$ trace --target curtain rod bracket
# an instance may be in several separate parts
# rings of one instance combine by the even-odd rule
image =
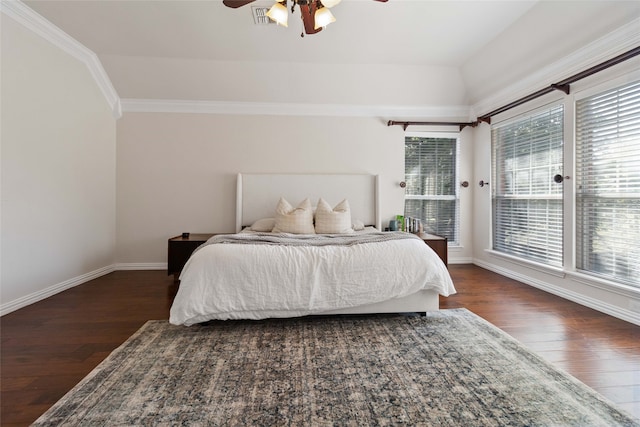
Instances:
[[[559,90],[563,92],[568,95],[570,94],[570,84],[566,83],[564,84],[551,84],[551,88],[556,89],[554,90]]]
[[[475,122],[464,123],[460,123],[459,126],[459,130],[462,131],[465,127],[469,126],[473,128],[477,127],[479,123],[478,121],[473,121]]]

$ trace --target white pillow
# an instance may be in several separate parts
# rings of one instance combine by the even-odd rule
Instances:
[[[341,202],[332,209],[330,205],[320,197],[315,214],[315,232],[321,234],[340,234],[353,233],[354,231],[352,227],[350,207],[347,199],[342,200]]]
[[[295,208],[287,201],[281,197],[277,205],[275,215],[275,225],[272,231],[276,233],[309,234],[315,234],[313,223],[313,209],[310,201],[307,197]]]
[[[271,232],[275,225],[275,218],[263,218],[254,222],[249,228],[253,231],[260,232]]]

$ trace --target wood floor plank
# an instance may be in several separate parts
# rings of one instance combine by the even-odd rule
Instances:
[[[450,297],[441,299],[441,308],[464,307],[474,312],[510,334],[546,360],[582,381],[636,417],[640,419],[640,327],[612,317],[472,265],[449,266],[459,293]]]
[[[2,426],[25,426],[32,422],[76,384],[148,320],[167,318],[177,286],[165,271],[118,271],[86,283],[0,318],[2,347],[0,351],[1,400],[0,421]],[[605,315],[472,265],[451,265],[450,270],[459,294],[441,300],[441,308],[465,307],[501,328],[545,359],[573,375],[640,419],[640,327]]]

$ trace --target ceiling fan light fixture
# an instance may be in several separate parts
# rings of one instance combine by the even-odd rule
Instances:
[[[331,8],[337,5],[342,1],[340,0],[320,0],[323,6],[327,8]]]
[[[276,2],[269,10],[266,14],[267,16],[278,24],[288,28],[288,12],[286,7],[280,2]]]
[[[330,9],[340,4],[342,0],[291,0],[291,13],[295,14],[295,8],[297,5],[302,19],[303,29],[301,36],[302,38],[306,34],[316,34],[322,30],[328,25],[336,21]],[[274,22],[288,28],[288,12],[287,10],[288,0],[272,0],[276,2],[267,12],[267,7],[257,6],[253,6],[254,12],[254,22],[265,23]],[[222,3],[227,7],[235,9],[257,1],[258,0],[222,0]],[[381,3],[385,3],[389,0],[373,0]],[[257,16],[255,10],[260,10],[261,14]]]
[[[323,28],[327,26],[327,25],[336,21],[336,19],[331,12],[327,7],[322,7],[315,12],[314,20],[315,24],[315,29]]]

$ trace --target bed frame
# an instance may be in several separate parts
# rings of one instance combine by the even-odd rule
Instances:
[[[360,220],[366,225],[372,225],[381,230],[378,189],[379,175],[359,174],[237,174],[236,222],[236,232],[240,232],[244,227],[249,226],[258,219],[273,217],[276,205],[281,196],[295,206],[305,198],[309,198],[314,206],[321,197],[332,206],[347,198],[350,206],[353,220]],[[325,312],[325,314],[353,314],[376,313],[419,312],[439,310],[439,295],[436,291],[426,290],[407,296],[373,304]]]

